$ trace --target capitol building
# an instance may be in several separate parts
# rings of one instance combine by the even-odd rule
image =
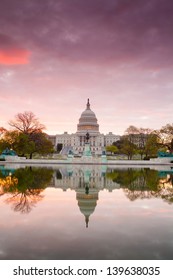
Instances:
[[[70,150],[72,151],[74,155],[82,155],[84,150],[84,148],[86,141],[86,135],[88,132],[89,136],[89,141],[92,155],[100,155],[105,148],[106,146],[110,145],[120,139],[120,135],[116,135],[111,132],[105,135],[99,132],[99,126],[98,121],[95,114],[91,109],[89,98],[87,101],[86,108],[82,113],[79,119],[79,121],[77,125],[77,131],[76,133],[68,134],[68,132],[64,132],[63,134],[58,134],[53,136],[49,136],[49,138],[52,142],[54,145],[55,150],[61,153],[62,154],[68,154]]]

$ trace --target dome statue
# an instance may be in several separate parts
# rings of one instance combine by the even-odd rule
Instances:
[[[81,132],[86,134],[86,132],[92,133],[91,132],[99,133],[99,126],[97,122],[97,119],[95,114],[90,108],[90,103],[88,98],[85,111],[83,111],[79,120],[79,122],[77,126],[77,132]]]

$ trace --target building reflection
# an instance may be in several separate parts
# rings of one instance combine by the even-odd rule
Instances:
[[[99,168],[96,166],[84,166],[81,168],[76,168],[72,166],[68,166],[67,170],[63,168],[54,172],[56,172],[53,183],[54,187],[63,189],[64,192],[68,189],[75,190],[76,194],[76,198],[80,212],[84,215],[86,227],[88,227],[89,223],[89,218],[94,212],[97,205],[97,202],[99,198],[99,191],[105,188],[105,174],[106,170],[105,167]]]
[[[79,188],[84,188],[87,183],[89,184],[90,188],[96,188],[99,190],[107,189],[110,193],[111,192],[115,189],[120,188],[120,184],[113,181],[109,179],[106,175],[109,170],[107,170],[106,166],[102,166],[94,165],[88,166],[84,165],[80,167],[78,166],[67,166],[67,168],[63,168],[63,167],[55,171],[54,177],[52,181],[52,187],[59,188],[60,188],[64,191],[68,190],[66,189],[76,190]]]
[[[23,213],[29,213],[44,197],[44,192],[45,188],[53,188],[62,189],[64,192],[69,189],[75,191],[77,203],[80,211],[84,216],[86,227],[89,227],[89,219],[96,209],[100,191],[105,190],[111,192],[116,189],[122,189],[124,193],[129,200],[134,201],[137,199],[144,199],[159,198],[170,204],[173,202],[173,170],[159,171],[147,168],[143,169],[119,168],[114,169],[99,165],[85,165],[81,166],[69,165],[58,169],[54,168],[54,169],[30,167],[21,168],[14,170],[1,168],[0,175],[0,195],[8,194],[8,196],[5,200],[5,202],[11,205],[13,210]]]
[[[150,169],[133,169],[129,168],[115,169],[108,169],[104,166],[83,166],[80,168],[73,166],[69,167],[65,169],[63,168],[58,170],[54,178],[52,183],[54,188],[61,188],[64,192],[68,189],[75,190],[79,208],[81,212],[85,217],[86,228],[87,226],[88,228],[89,218],[94,212],[99,198],[99,191],[107,189],[110,193],[111,192],[116,189],[122,189],[124,193],[129,200],[134,201],[137,199],[141,199],[160,198],[169,204],[173,202],[173,172],[172,170],[164,172]]]
[[[98,190],[94,188],[90,189],[89,187],[84,187],[86,188],[81,188],[77,190],[76,197],[80,211],[84,216],[85,218],[86,227],[88,227],[89,221],[89,217],[94,213],[96,205],[97,205],[98,195]]]

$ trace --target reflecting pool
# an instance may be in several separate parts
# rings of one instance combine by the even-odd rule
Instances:
[[[0,259],[70,259],[99,259],[173,259],[173,170],[156,170],[148,168],[140,168],[134,169],[125,167],[111,168],[104,166],[77,166],[41,167],[28,166],[20,168],[1,165],[0,170]]]

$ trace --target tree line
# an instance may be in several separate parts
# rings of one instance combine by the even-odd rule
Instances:
[[[148,128],[138,128],[132,125],[127,128],[123,136],[119,140],[115,142],[111,145],[106,147],[106,151],[111,154],[119,155],[121,154],[125,155],[129,158],[127,159],[132,159],[134,155],[140,155],[141,160],[142,159],[148,159],[152,157],[157,157],[158,152],[161,151],[171,153],[173,153],[173,124],[167,124],[158,130],[152,130]]]
[[[15,150],[19,156],[25,156],[31,159],[35,153],[41,154],[42,155],[52,153],[54,152],[54,147],[47,134],[43,132],[45,126],[39,122],[38,118],[31,111],[27,111],[23,113],[19,113],[15,116],[14,120],[10,120],[8,124],[9,124],[11,128],[10,131],[0,126],[0,153],[7,148]],[[148,128],[138,128],[132,125],[128,127],[125,131],[123,136],[117,141],[106,147],[106,151],[111,154],[122,155],[126,155],[128,159],[132,159],[134,155],[139,154],[141,159],[147,159],[157,156],[158,151],[173,153],[173,124],[167,124],[159,130],[152,130]]]
[[[34,153],[43,154],[53,153],[53,144],[48,138],[47,134],[42,131],[45,129],[45,126],[39,122],[38,118],[30,111],[27,111],[23,113],[18,113],[13,120],[9,121],[8,125],[9,124],[11,128],[9,131],[2,127],[1,126],[0,131],[1,138],[0,139],[0,152],[7,148],[15,150],[19,156],[26,156],[32,159]]]

